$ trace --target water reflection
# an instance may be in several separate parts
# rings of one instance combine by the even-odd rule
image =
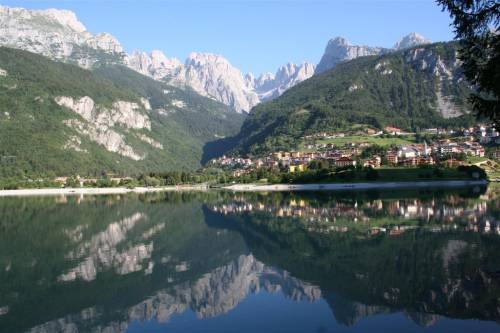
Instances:
[[[499,190],[494,187],[489,189],[467,189],[456,191],[304,193],[231,194],[223,192],[86,197],[40,198],[7,198],[0,201],[0,332],[135,332],[167,329],[173,331],[352,331],[385,331],[434,329],[439,331],[452,329],[498,331],[500,315],[499,202]]]

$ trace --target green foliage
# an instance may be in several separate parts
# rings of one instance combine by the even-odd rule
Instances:
[[[65,187],[73,188],[77,188],[81,187],[80,182],[76,177],[70,177],[66,180]]]
[[[371,157],[375,155],[384,156],[386,153],[386,148],[383,147],[378,145],[371,145],[373,146],[366,147],[361,153],[360,157],[363,158],[367,158]]]
[[[459,51],[465,76],[471,83],[477,86],[478,91],[472,94],[470,99],[475,111],[481,116],[489,117],[500,128],[500,36],[499,32],[500,26],[500,2],[493,0],[437,0],[444,10],[449,11],[455,27],[456,38],[460,39],[461,47]]]
[[[46,179],[58,175],[100,176],[105,172],[121,175],[136,175],[146,172],[166,170],[193,170],[199,168],[206,154],[205,146],[219,138],[236,135],[244,117],[231,111],[222,104],[201,96],[192,91],[183,91],[155,81],[123,67],[107,67],[102,65],[93,72],[72,65],[52,61],[42,56],[19,50],[0,47],[0,68],[9,74],[0,77],[0,178],[33,179]],[[150,99],[153,109],[139,111],[147,113],[152,125],[151,131],[126,129],[115,125],[114,130],[124,137],[125,142],[137,152],[145,156],[144,160],[137,161],[109,151],[65,124],[65,120],[80,118],[77,114],[66,108],[59,106],[54,99],[58,96],[69,96],[78,98],[89,95],[97,104],[107,107],[120,100],[140,103],[141,98]],[[138,139],[138,135],[145,135],[162,144],[162,150]],[[81,141],[81,152],[67,147],[69,140],[76,137]],[[185,101],[186,106],[181,108],[172,105],[173,100]],[[156,109],[164,109],[166,114],[159,113]]]

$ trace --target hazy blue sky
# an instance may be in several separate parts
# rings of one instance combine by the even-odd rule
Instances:
[[[163,50],[168,57],[174,56],[183,61],[191,51],[209,52],[221,54],[244,72],[252,71],[256,74],[266,71],[274,72],[278,66],[290,61],[297,62],[308,61],[318,63],[328,40],[336,36],[343,36],[355,43],[379,46],[390,47],[403,35],[415,31],[434,41],[451,40],[453,35],[448,14],[442,12],[433,0],[183,0],[62,0],[58,1],[34,0],[0,0],[2,5],[32,8],[61,8],[73,10],[91,32],[109,32],[119,40],[128,52],[137,49],[149,51],[156,49]]]

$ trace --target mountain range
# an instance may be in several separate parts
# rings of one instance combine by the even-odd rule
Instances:
[[[318,73],[328,70],[340,62],[362,56],[385,53],[429,42],[422,36],[412,33],[396,43],[394,49],[353,45],[343,38],[338,37],[329,41],[325,53],[317,67],[311,63],[294,64],[290,63],[280,67],[275,73],[264,73],[256,78],[252,73],[244,74],[223,57],[215,54],[193,52],[187,58],[184,63],[175,58],[168,58],[163,52],[156,50],[149,53],[138,51],[126,55],[121,44],[109,33],[90,34],[72,11],[52,9],[44,10],[29,10],[21,8],[12,8],[0,6],[0,45],[22,49],[49,57],[54,60],[72,63],[88,69],[100,64],[119,64],[124,65],[140,73],[181,88],[188,87],[204,96],[212,98],[229,106],[236,111],[246,113],[257,104],[280,96],[286,90]]]
[[[391,48],[354,45],[340,36],[330,40],[319,65],[287,63],[274,73],[264,73],[257,77],[250,73],[244,74],[221,55],[192,52],[184,62],[166,56],[162,51],[126,53],[119,42],[108,33],[90,34],[73,12],[62,10],[31,10],[0,6],[0,150],[1,176],[31,175],[41,173],[99,175],[105,170],[122,174],[134,174],[164,170],[191,170],[202,166],[204,162],[235,147],[238,153],[261,153],[294,147],[303,135],[320,131],[342,130],[360,124],[380,129],[387,125],[394,125],[412,131],[429,126],[463,125],[470,123],[469,108],[466,100],[471,88],[464,80],[456,53],[456,43],[432,43],[416,32],[404,37]]]

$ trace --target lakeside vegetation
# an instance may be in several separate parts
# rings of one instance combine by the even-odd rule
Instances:
[[[424,181],[435,180],[488,180],[488,175],[482,168],[475,166],[460,166],[456,168],[445,168],[429,166],[423,166],[416,168],[385,168],[375,169],[368,167],[356,167],[330,168],[320,163],[311,163],[310,169],[302,172],[291,173],[284,171],[261,168],[240,176],[236,176],[230,172],[217,169],[206,169],[196,172],[180,172],[176,171],[170,172],[142,174],[136,177],[113,177],[106,175],[98,178],[88,179],[76,177],[44,178],[33,179],[23,178],[8,178],[0,179],[0,190],[30,189],[43,188],[78,188],[82,187],[97,188],[122,187],[131,188],[140,187],[183,186],[204,184],[208,186],[217,187],[221,185],[240,183],[247,184],[251,183],[268,184],[296,184],[329,183],[387,182]]]

